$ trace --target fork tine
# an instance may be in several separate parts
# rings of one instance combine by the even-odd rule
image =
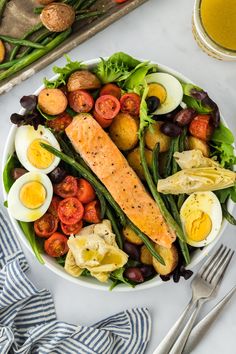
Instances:
[[[225,254],[227,251],[227,247],[225,246],[224,245],[216,256],[215,259],[213,255],[212,260],[212,261],[208,267],[204,272],[201,277],[205,280],[207,280],[208,276],[212,273],[213,269],[215,269],[218,265],[219,263],[225,255]]]
[[[224,274],[229,264],[230,263],[235,252],[230,249],[229,250],[220,265],[215,271],[215,272],[209,280],[210,284],[216,285]]]
[[[198,273],[199,276],[202,276],[206,270],[210,265],[217,257],[221,251],[224,246],[223,245],[222,243],[219,248],[216,250],[214,254],[210,256],[204,264],[203,264]]]

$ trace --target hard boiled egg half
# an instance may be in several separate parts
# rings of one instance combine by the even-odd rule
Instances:
[[[60,147],[55,137],[50,130],[40,125],[36,131],[33,126],[26,125],[18,128],[16,132],[15,141],[15,148],[17,156],[22,165],[29,171],[43,173],[47,174],[53,170],[59,163],[60,159],[40,146],[41,143],[45,143],[52,146],[60,151]]]
[[[46,174],[33,172],[28,172],[16,180],[12,186],[9,192],[8,197],[8,209],[11,215],[16,219],[21,221],[30,222],[34,221],[40,218],[47,210],[51,202],[53,193],[53,189],[52,184],[49,178]]]
[[[153,114],[155,115],[159,115],[168,113],[172,111],[179,106],[182,101],[183,97],[183,91],[182,86],[178,80],[173,76],[169,74],[165,73],[154,73],[146,76],[146,81],[148,85],[149,89],[147,97],[156,96],[160,101],[160,105]]]
[[[181,221],[185,232],[186,238],[186,242],[190,245],[194,247],[201,247],[205,246],[211,242],[216,238],[219,233],[221,227],[222,219],[222,211],[220,203],[218,199],[214,193],[210,191],[205,192],[196,192],[190,195],[186,200],[182,206],[180,212]]]

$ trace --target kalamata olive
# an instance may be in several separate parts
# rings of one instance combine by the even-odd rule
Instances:
[[[168,136],[172,137],[176,137],[182,134],[182,130],[183,129],[174,123],[170,122],[166,122],[160,126],[162,127],[160,128],[161,132]]]
[[[64,169],[58,166],[59,167],[56,167],[49,175],[50,180],[51,178],[52,183],[59,183],[66,177],[67,173]]]
[[[125,270],[124,275],[126,278],[132,281],[137,283],[141,283],[144,282],[144,277],[140,269],[136,267],[130,267]]]
[[[197,113],[194,109],[190,108],[187,108],[183,109],[175,115],[174,120],[178,125],[182,127],[183,126],[188,125],[197,114]]]
[[[153,113],[158,108],[160,104],[160,101],[158,97],[154,96],[149,96],[151,97],[148,97],[146,101],[148,110],[149,113]]]
[[[140,260],[140,251],[139,247],[136,246],[138,245],[135,245],[129,242],[125,242],[124,245],[124,252],[125,252],[129,255],[131,259],[138,261]]]
[[[149,265],[143,265],[139,268],[145,279],[146,278],[147,278],[154,275],[156,273],[153,266]]]
[[[181,111],[182,110],[181,106],[178,106],[178,107],[174,109],[174,110],[170,112],[165,114],[159,115],[159,120],[168,121],[173,121],[173,120],[177,113]]]
[[[21,168],[14,168],[12,172],[12,177],[15,181],[16,180],[29,171],[25,170],[27,169]]]
[[[27,112],[32,111],[37,105],[37,96],[33,95],[27,95],[29,96],[24,96],[20,99],[20,103],[22,107],[26,109]]]

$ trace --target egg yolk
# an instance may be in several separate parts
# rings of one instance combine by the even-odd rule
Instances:
[[[209,215],[204,212],[200,210],[195,210],[187,216],[187,217],[185,225],[187,235],[191,240],[196,241],[196,242],[205,240],[209,234],[212,228],[212,223],[210,218]]]
[[[157,83],[152,83],[148,85],[149,89],[147,96],[148,97],[154,96],[158,98],[159,98],[161,104],[165,102],[167,95],[166,89],[161,85]]]
[[[27,156],[30,163],[35,167],[39,169],[45,169],[49,167],[53,162],[55,158],[55,156],[54,155],[43,148],[42,148],[40,144],[43,143],[47,143],[48,145],[48,142],[42,139],[35,139],[29,146],[27,150]]]
[[[44,187],[40,182],[36,181],[31,181],[23,185],[20,191],[20,195],[19,197],[21,202],[26,208],[31,209],[35,209],[40,207],[44,204],[46,197],[46,191]]]

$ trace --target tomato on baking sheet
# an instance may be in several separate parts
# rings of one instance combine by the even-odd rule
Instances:
[[[84,209],[84,213],[83,220],[84,220],[89,223],[97,223],[101,222],[101,214],[100,205],[98,200],[95,200],[85,205]]]
[[[70,198],[66,198],[59,203],[58,210],[58,216],[61,222],[68,225],[72,225],[78,222],[82,219],[84,212],[84,208],[82,204],[77,198],[73,197],[68,197]]]
[[[69,235],[73,234],[74,235],[78,233],[82,229],[83,225],[83,221],[81,219],[80,221],[74,224],[70,225],[65,224],[61,222],[61,224],[60,222],[61,228],[64,234],[69,236]]]
[[[99,124],[102,128],[106,128],[110,126],[112,123],[113,119],[107,120],[109,119],[105,119],[101,117],[100,116],[100,115],[94,111],[93,112],[93,116],[95,119]]]
[[[135,93],[127,93],[123,95],[120,100],[121,111],[125,113],[128,113],[132,115],[137,116],[139,115],[140,105],[141,100],[139,95]]]
[[[88,181],[82,178],[81,178],[77,180],[78,186],[77,198],[81,201],[80,202],[85,204],[90,202],[94,200],[96,198],[96,194],[93,187],[91,185]]]
[[[47,120],[46,125],[48,127],[52,129],[57,132],[64,131],[71,122],[72,122],[73,118],[66,112],[65,112],[61,114],[54,119],[50,120]]]
[[[45,213],[41,218],[35,221],[34,222],[34,230],[37,236],[44,238],[48,238],[50,236],[57,230],[58,224],[58,218],[55,216],[49,213]]]
[[[45,251],[49,256],[54,257],[59,257],[67,253],[69,249],[67,243],[68,240],[67,237],[62,234],[58,232],[55,232],[45,241],[44,246]]]
[[[69,105],[75,112],[80,113],[86,113],[90,112],[93,107],[94,103],[94,100],[91,94],[84,90],[83,90],[80,89],[75,91],[69,92],[68,97]]]
[[[54,195],[51,202],[49,207],[48,210],[49,213],[56,217],[58,217],[58,208],[59,204],[62,199],[58,196]]]
[[[77,178],[72,176],[66,176],[63,181],[57,184],[54,184],[53,187],[54,193],[63,198],[71,197],[76,196],[76,195],[78,191]]]
[[[105,84],[101,89],[100,92],[100,96],[107,95],[111,95],[115,97],[119,100],[121,96],[121,91],[120,87],[119,87],[115,84],[111,83],[107,83],[109,84]]]
[[[116,3],[123,3],[129,0],[115,0]]]
[[[101,118],[110,120],[112,119],[119,113],[120,109],[120,104],[119,100],[115,97],[111,95],[102,95],[96,100],[95,105],[95,111]]]

